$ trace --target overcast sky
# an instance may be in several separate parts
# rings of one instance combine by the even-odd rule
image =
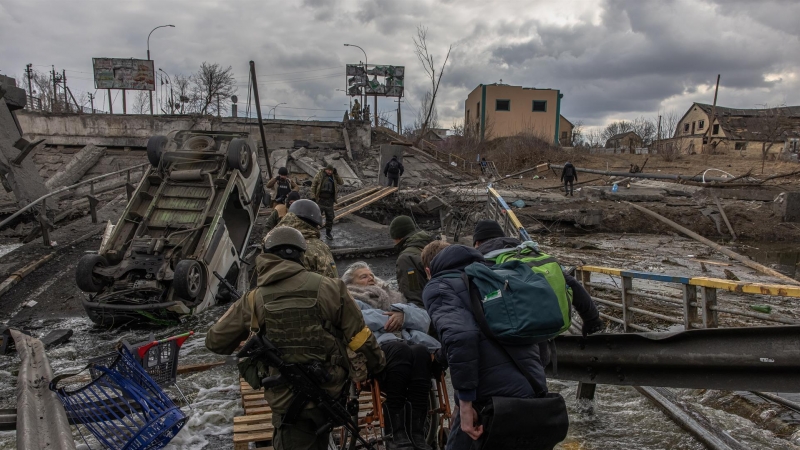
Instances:
[[[171,23],[177,27],[155,30],[149,42],[155,65],[171,74],[192,74],[204,60],[232,66],[239,84],[240,104],[247,100],[248,60],[256,61],[262,105],[288,104],[277,109],[280,118],[340,119],[349,99],[335,89],[345,88],[344,64],[362,61],[362,52],[343,43],[359,44],[367,52],[370,63],[406,65],[406,96],[402,107],[404,123],[410,124],[428,85],[414,52],[412,38],[419,23],[429,28],[429,45],[439,64],[450,44],[454,46],[443,80],[438,105],[443,127],[463,119],[466,95],[479,84],[502,81],[507,84],[559,89],[563,92],[562,115],[591,127],[672,110],[683,113],[693,101],[712,103],[715,75],[722,73],[719,105],[748,108],[764,105],[800,105],[800,0],[723,0],[711,1],[573,0],[549,1],[529,0],[312,0],[144,1],[74,0],[70,1],[0,0],[0,74],[21,76],[27,63],[42,71],[67,69],[68,83],[75,94],[93,91],[91,57],[146,57],[146,35],[155,26]],[[392,99],[379,99],[379,111],[397,109]]]

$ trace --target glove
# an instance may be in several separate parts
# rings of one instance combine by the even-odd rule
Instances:
[[[585,338],[585,336],[597,333],[605,329],[605,324],[599,317],[595,317],[595,318],[584,321],[582,328],[582,334]]]
[[[337,168],[333,168],[333,172],[334,174],[338,174],[338,172]]]

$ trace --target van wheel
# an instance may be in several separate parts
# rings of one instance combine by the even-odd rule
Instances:
[[[229,167],[240,171],[245,178],[249,176],[252,165],[252,151],[245,139],[232,139],[228,147],[227,154],[227,160]]]
[[[152,166],[157,167],[159,166],[164,150],[168,142],[168,137],[161,135],[156,135],[149,138],[147,145],[147,153],[148,159]]]
[[[105,282],[93,272],[96,267],[107,267],[108,263],[105,257],[95,254],[87,254],[80,258],[76,270],[76,285],[83,291],[92,293],[101,291],[105,285]]]
[[[203,265],[199,262],[195,260],[182,260],[175,266],[173,281],[173,287],[176,295],[186,300],[195,300],[205,291],[207,282],[206,275]]]

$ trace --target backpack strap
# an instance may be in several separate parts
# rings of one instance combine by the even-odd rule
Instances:
[[[477,288],[471,285],[472,283],[466,273],[462,272],[461,277],[465,284],[470,297],[470,303],[473,314],[480,329],[495,346],[500,348],[509,358],[526,379],[529,383],[536,396],[541,397],[544,392],[541,388],[536,388],[540,385],[508,350],[504,345],[499,342],[494,334],[490,329],[484,313],[479,293]]]

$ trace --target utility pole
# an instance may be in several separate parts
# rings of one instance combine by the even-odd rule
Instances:
[[[267,168],[267,173],[270,180],[272,177],[272,171],[267,150],[265,133],[262,119],[260,101],[258,93],[258,86],[257,81],[254,61],[249,61],[252,81],[253,91],[255,103],[259,126],[260,135],[262,140],[263,154]]]
[[[30,63],[26,65],[26,71],[28,79],[28,89],[30,101],[30,106],[28,107],[31,111],[33,108],[32,85],[31,79],[32,75],[32,63],[31,65]]]
[[[657,136],[657,141],[658,143],[661,139],[661,123],[662,117],[660,114],[658,117]]]
[[[65,70],[62,69],[63,91],[64,89],[64,102],[65,108],[67,112],[71,112],[67,95],[67,81],[66,77]]]
[[[91,114],[93,114],[95,113],[94,104],[94,96],[92,93],[88,93],[89,101],[90,99]]]
[[[705,132],[709,137],[705,140],[710,144],[711,144],[714,122],[716,119],[716,107],[718,94],[718,90],[720,81],[720,74],[718,74],[716,84],[711,117],[709,121],[710,122]],[[705,143],[702,144],[703,153],[705,153]]]
[[[402,125],[401,112],[401,108],[402,98],[397,98],[399,99],[395,101],[398,105],[397,112],[397,130],[398,134],[402,134]]]
[[[54,68],[54,66],[51,66],[51,74],[53,82],[53,93],[51,101],[51,108],[52,112],[55,112],[57,103],[57,81],[56,74]]]
[[[127,114],[126,106],[126,91],[127,90],[123,89],[122,90],[123,115]]]
[[[111,93],[111,89],[107,89],[109,104],[109,114],[113,114],[113,103]]]
[[[220,103],[220,94],[217,94],[217,102],[218,118],[222,117],[221,116]]]

